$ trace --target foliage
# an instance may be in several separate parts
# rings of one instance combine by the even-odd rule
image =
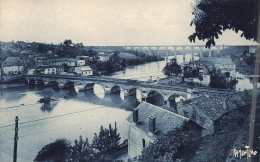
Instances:
[[[52,97],[54,92],[53,91],[51,88],[47,88],[42,91],[42,96],[43,94],[44,99],[50,99]]]
[[[70,39],[66,39],[63,44],[67,47],[68,47],[74,44],[72,42]]]
[[[163,73],[169,77],[169,76],[173,75],[178,76],[182,71],[181,67],[177,62],[175,58],[173,61],[165,66],[163,70]]]
[[[98,136],[95,132],[93,142],[91,146],[101,152],[105,152],[115,150],[119,148],[119,143],[121,138],[119,133],[117,133],[117,129],[116,124],[115,122],[115,126],[114,130],[111,126],[111,124],[109,124],[109,129],[105,128],[104,130],[103,126],[100,127],[100,131]]]
[[[159,136],[158,139],[153,143],[149,144],[149,146],[144,149],[143,148],[142,154],[140,157],[140,161],[148,162],[153,161],[165,161],[167,158],[168,160],[167,161],[174,161],[176,158],[176,154],[180,152],[182,149],[190,144],[192,140],[191,133],[185,130],[181,129],[176,129],[176,130],[168,132],[169,133]]]
[[[80,136],[78,141],[77,139],[74,141],[74,145],[70,147],[70,152],[68,160],[70,162],[79,162],[94,161],[94,152],[91,146],[88,141],[88,138],[86,138],[85,142],[82,138],[82,136]]]
[[[121,139],[120,135],[117,131],[116,122],[114,130],[109,124],[109,129],[105,128],[105,130],[102,125],[100,128],[99,137],[95,132],[95,136],[92,144],[89,143],[88,138],[84,141],[81,136],[75,140],[73,146],[65,139],[59,139],[54,142],[49,144],[45,146],[39,151],[37,157],[36,155],[35,161],[52,161],[83,162],[112,162],[123,153],[127,152],[126,151],[125,147],[121,147],[124,145],[119,145],[120,139]]]
[[[192,69],[191,67],[187,66],[185,66],[184,69],[184,77],[186,78],[195,77],[199,77],[199,69],[198,68]]]
[[[192,14],[194,15],[193,19],[190,26],[195,25],[195,33],[189,36],[189,40],[194,43],[196,38],[203,41],[206,39],[207,41],[205,45],[208,49],[211,45],[215,45],[215,39],[218,39],[220,34],[221,36],[223,31],[230,29],[237,33],[239,30],[242,31],[241,37],[245,37],[247,39],[252,39],[255,41],[259,41],[257,36],[258,28],[257,24],[257,20],[259,9],[260,3],[259,5],[259,0],[214,0],[200,0],[193,8]]]
[[[57,139],[56,141],[45,146],[38,152],[38,154],[34,160],[35,161],[52,161],[56,162],[65,161],[66,158],[69,152],[69,142],[65,139]]]
[[[236,85],[237,81],[236,79],[233,79],[229,81],[227,79],[228,74],[224,74],[218,69],[217,71],[216,68],[213,68],[212,72],[211,70],[210,73],[210,80],[209,87],[214,88],[224,88],[224,89],[228,88],[232,88]],[[229,75],[230,77],[230,74]]]

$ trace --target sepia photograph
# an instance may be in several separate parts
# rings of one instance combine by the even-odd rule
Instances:
[[[201,162],[259,162],[260,158],[260,74],[259,70],[260,52],[259,40],[260,36],[260,0],[0,0],[0,162]]]

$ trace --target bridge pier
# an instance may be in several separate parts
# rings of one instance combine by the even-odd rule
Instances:
[[[168,64],[168,59],[169,51],[166,51],[166,64]]]
[[[209,57],[212,57],[211,50],[212,49],[207,50],[209,51]]]
[[[184,52],[183,57],[183,62],[185,62],[185,56],[186,54]]]
[[[84,91],[85,87],[85,85],[79,84],[75,84],[74,87],[75,90],[78,94],[80,91]]]
[[[58,87],[61,89],[65,87],[63,86],[66,84],[62,83],[58,83]]]
[[[194,48],[192,48],[192,61],[194,61]]]
[[[107,95],[111,94],[111,88],[109,87],[105,87],[104,90],[105,94]]]

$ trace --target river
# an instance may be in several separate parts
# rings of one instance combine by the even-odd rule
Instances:
[[[105,95],[103,90],[100,86],[96,85],[94,87],[94,93],[88,92],[87,93],[81,92],[74,96],[69,97],[69,99],[64,99],[63,96],[67,95],[68,92],[64,90],[56,91],[54,93],[54,97],[57,101],[51,103],[51,105],[45,105],[37,102],[42,96],[42,90],[37,88],[31,89],[27,87],[5,89],[1,92],[0,99],[0,162],[8,162],[12,161],[13,153],[14,125],[15,116],[19,116],[19,120],[18,161],[21,162],[33,161],[40,149],[44,146],[54,141],[59,138],[66,138],[72,142],[81,135],[90,140],[91,142],[95,132],[98,133],[101,125],[107,128],[110,123],[113,127],[115,122],[117,122],[117,127],[122,139],[123,140],[127,138],[127,125],[126,118],[131,112],[124,109],[125,108],[131,108],[136,106],[140,100],[140,94],[137,94],[137,99],[133,98],[124,99],[123,95],[117,96],[109,96]],[[166,65],[166,61],[161,61],[130,67],[124,71],[117,72],[110,76],[116,78],[135,79],[144,81],[149,79],[151,75],[154,79],[158,77],[162,78],[166,77],[162,72],[163,67]],[[237,88],[241,90],[252,87],[252,86],[248,78],[239,80]],[[178,54],[177,60],[180,64],[182,61],[182,56]],[[186,55],[186,60],[190,60],[191,55]]]

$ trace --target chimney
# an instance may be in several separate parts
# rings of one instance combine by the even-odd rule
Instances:
[[[154,133],[156,130],[155,126],[155,122],[156,118],[155,117],[151,115],[150,117],[149,115],[149,132]]]
[[[139,115],[138,114],[139,109],[134,109],[133,112],[133,121],[134,123],[138,123],[139,119],[138,118]]]

